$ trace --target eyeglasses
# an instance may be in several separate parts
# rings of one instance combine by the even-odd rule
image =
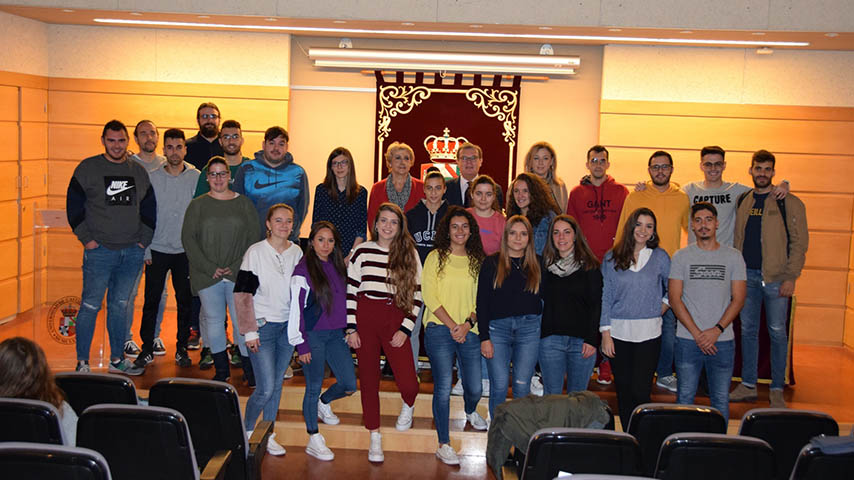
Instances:
[[[234,134],[223,134],[221,135],[222,139],[227,140],[236,140],[241,138],[240,134],[236,133]]]
[[[590,163],[594,165],[603,165],[608,162],[608,158],[593,158],[589,160],[589,164]]]
[[[211,114],[205,113],[207,114],[200,114],[199,117],[203,119],[215,119],[219,118],[219,115],[217,114]]]
[[[208,179],[209,178],[218,178],[216,177],[223,178],[229,176],[230,172],[228,171],[222,171],[218,172],[207,172]]]
[[[342,160],[340,161],[332,161],[330,165],[334,168],[346,166],[350,165],[348,160]]]
[[[461,156],[460,159],[461,161],[468,162],[475,162],[480,159],[479,158],[478,156]]]
[[[653,165],[649,166],[649,169],[656,172],[660,171],[665,172],[670,171],[673,167],[672,165],[666,164],[660,164],[658,165]]]

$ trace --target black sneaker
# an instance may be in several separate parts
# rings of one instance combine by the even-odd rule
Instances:
[[[214,362],[211,350],[207,347],[204,347],[201,352],[199,364],[200,369],[205,370],[212,368],[214,364]]]
[[[127,340],[124,345],[123,351],[126,357],[130,357],[134,358],[138,356],[141,350],[134,340]]]
[[[82,362],[78,362],[75,371],[77,372],[88,373],[92,372],[88,361],[84,361]]]
[[[189,367],[192,365],[192,361],[188,354],[186,349],[179,348],[176,352],[175,356],[175,360],[176,364],[180,367]]]
[[[154,355],[161,356],[166,354],[166,349],[164,343],[159,337],[154,340],[153,345],[153,351]]]
[[[200,334],[198,330],[190,327],[190,331],[187,343],[187,349],[192,350],[196,350],[200,348]]]
[[[154,356],[153,352],[142,350],[139,355],[134,362],[134,366],[139,368],[143,368],[154,361]]]

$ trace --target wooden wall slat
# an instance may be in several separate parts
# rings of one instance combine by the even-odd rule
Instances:
[[[845,311],[845,307],[830,307],[808,306],[798,304],[796,308],[796,317],[794,329],[794,341],[800,343],[830,344],[839,345],[842,339]]]
[[[11,201],[17,199],[18,189],[17,184],[18,170],[18,166],[17,162],[0,162],[0,201]]]
[[[21,236],[28,236],[33,235],[35,222],[35,212],[39,209],[44,207],[46,203],[46,197],[35,197],[37,198],[23,199],[21,202],[20,210],[21,232]]]
[[[35,240],[34,235],[20,237],[19,242],[20,273],[21,275],[33,273],[35,260],[34,256]]]
[[[601,113],[626,114],[644,114],[682,116],[696,116],[726,118],[783,119],[815,120],[854,121],[854,109],[843,107],[829,107],[773,105],[727,104],[682,102],[663,102],[603,99],[600,104]]]
[[[29,160],[21,162],[22,185],[21,194],[21,198],[30,198],[44,196],[48,194],[47,176],[48,172],[47,165],[47,160]]]
[[[46,89],[21,88],[21,121],[26,122],[48,122],[47,103],[48,93]]]
[[[18,237],[18,205],[16,201],[7,201],[5,202],[0,202],[0,241],[14,239]]]
[[[49,91],[49,122],[54,123],[85,124],[102,126],[108,121],[115,118],[123,121],[131,129],[140,119],[150,119],[160,126],[190,129],[197,128],[195,113],[199,104],[210,99],[201,97],[185,97],[158,95],[146,95]],[[287,128],[287,101],[256,100],[241,98],[239,99],[218,99],[216,102],[224,119],[237,119],[246,130],[263,130],[276,124]]]
[[[47,268],[47,297],[46,302],[53,302],[62,297],[71,295],[78,296],[82,293],[82,272],[79,266],[75,269]]]
[[[0,86],[0,121],[9,121],[14,122],[18,121],[18,88],[10,86]]]
[[[14,315],[18,312],[17,311],[18,304],[17,300],[18,294],[18,281],[15,277],[7,280],[0,281],[0,298],[4,298],[4,302],[0,302],[0,320]]]
[[[0,241],[0,280],[13,279],[18,275],[18,268],[19,248],[17,239],[12,239],[8,240]]]
[[[79,163],[79,160],[50,160],[48,163],[48,195],[55,195],[62,196],[64,206],[64,198],[67,191],[68,185],[76,167]]]
[[[849,347],[854,348],[854,309],[848,307],[845,312],[843,341],[845,345]]]
[[[846,295],[845,305],[849,308],[854,309],[854,272],[849,270],[847,277],[846,287],[845,291]]]
[[[47,236],[47,253],[48,251],[47,265],[50,270],[54,267],[73,268],[80,269],[82,262],[83,246],[72,232],[68,231],[58,231],[54,232],[49,232]]]
[[[156,82],[65,78],[50,78],[49,83],[49,91],[66,91],[104,93],[125,93],[147,95],[164,95],[202,97],[209,98],[216,103],[218,98],[226,98],[274,100],[288,100],[290,88],[281,86],[228,85],[216,84],[206,84],[171,82]]]
[[[841,233],[823,232],[811,232],[809,246],[806,257],[805,267],[824,268],[832,268],[847,269],[847,251],[850,244],[850,235]]]
[[[798,197],[803,201],[806,207],[806,212],[808,227],[812,230],[834,230],[850,232],[850,224],[849,220],[854,214],[854,196],[850,195],[799,193],[795,192]]]
[[[797,280],[795,292],[799,305],[807,304],[828,305],[845,305],[846,295],[848,275],[846,271],[839,271],[817,270],[809,268],[805,268],[802,272],[801,277]]]
[[[21,159],[25,160],[48,159],[48,123],[25,122],[21,124]]]
[[[48,77],[42,76],[4,71],[0,71],[0,85],[3,85],[17,87],[25,87],[43,89],[48,89]]]
[[[18,161],[18,125],[13,121],[0,121],[0,144],[0,161]]]
[[[751,151],[762,148],[775,152],[841,155],[851,155],[850,131],[854,131],[854,121],[818,121],[716,118],[610,114],[600,115],[600,143],[607,145],[631,146],[644,146],[666,145],[671,148],[696,149],[703,145],[726,143],[731,150]]]
[[[32,273],[22,275],[19,277],[18,286],[19,310],[21,312],[25,312],[33,308],[34,298],[34,274]]]

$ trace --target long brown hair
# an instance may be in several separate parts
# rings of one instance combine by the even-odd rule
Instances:
[[[634,262],[634,251],[635,245],[634,230],[640,216],[645,215],[651,217],[654,223],[653,234],[646,242],[646,247],[653,249],[657,248],[659,244],[659,238],[657,232],[657,220],[653,211],[648,208],[642,207],[633,211],[629,216],[623,226],[622,234],[617,243],[611,250],[615,270],[628,270]]]
[[[473,215],[464,208],[456,205],[451,205],[448,209],[444,216],[440,220],[436,230],[436,234],[434,240],[434,248],[438,253],[438,273],[441,274],[451,252],[450,229],[451,220],[455,217],[464,217],[469,225],[470,235],[465,245],[466,254],[469,262],[469,272],[474,279],[477,279],[483,261],[486,256],[484,252],[477,222]]]
[[[347,159],[349,166],[349,170],[345,190],[346,199],[348,204],[354,202],[357,198],[361,187],[357,182],[354,161],[351,153],[346,147],[336,147],[329,155],[326,164],[326,174],[323,185],[327,190],[331,199],[337,203],[338,199],[338,190],[336,177],[332,168],[332,161],[339,156],[343,156]]]
[[[568,223],[573,230],[575,235],[574,248],[574,258],[581,266],[583,270],[589,270],[598,269],[601,264],[587,243],[580,226],[574,217],[567,214],[562,214],[553,218],[549,227],[549,238],[545,246],[543,253],[544,266],[549,266],[555,263],[560,257],[558,250],[554,245],[554,239],[553,232],[558,221],[562,221]]]
[[[475,207],[471,202],[475,189],[478,185],[485,184],[490,185],[493,191],[494,198],[492,208],[495,212],[501,213],[503,212],[503,208],[500,203],[499,198],[499,189],[497,184],[489,175],[481,174],[474,178],[470,183],[467,195],[473,208]]]
[[[399,230],[389,247],[387,275],[386,281],[391,285],[395,286],[394,300],[396,306],[405,312],[412,311],[415,293],[418,288],[417,275],[417,266],[420,261],[417,255],[414,241],[408,233],[408,228],[406,218],[400,207],[387,201],[379,206],[371,232],[371,239],[376,242],[379,238],[377,226],[381,211],[388,211],[394,214],[398,220]]]
[[[545,181],[535,174],[531,173],[520,173],[513,181],[509,188],[506,203],[506,215],[513,215],[521,214],[521,208],[517,205],[513,192],[514,187],[519,181],[524,181],[528,187],[530,201],[526,217],[533,225],[537,225],[544,217],[548,216],[549,210],[559,215],[561,211],[557,205],[551,192]]]
[[[534,246],[533,231],[530,221],[525,216],[519,215],[514,215],[507,219],[503,233],[500,248],[498,255],[498,263],[495,277],[493,283],[493,288],[500,288],[512,269],[511,260],[508,248],[508,237],[512,226],[517,223],[521,223],[527,228],[529,241],[525,248],[522,265],[522,270],[527,280],[525,291],[536,294],[539,290],[540,278],[540,268]]]
[[[49,367],[43,349],[31,340],[21,337],[13,337],[0,342],[0,397],[20,398],[45,401],[60,409],[64,398],[64,394],[55,383],[54,376]]]
[[[334,247],[329,259],[332,263],[336,272],[342,279],[346,277],[346,268],[343,256],[340,249],[340,236],[335,226],[331,222],[325,221],[318,221],[312,224],[310,233],[308,239],[308,244],[305,255],[306,261],[306,265],[314,292],[320,303],[327,312],[331,310],[332,302],[332,292],[330,287],[330,283],[323,271],[322,262],[318,256],[313,245],[313,241],[316,235],[323,229],[329,229],[333,235],[334,243]]]

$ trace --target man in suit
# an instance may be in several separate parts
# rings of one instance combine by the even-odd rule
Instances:
[[[456,205],[469,207],[471,202],[470,197],[467,193],[470,182],[479,174],[479,170],[483,162],[482,148],[477,145],[468,142],[461,145],[458,149],[456,154],[459,173],[459,177],[449,180],[446,184],[446,190],[445,199],[449,205]],[[499,204],[503,205],[503,193],[499,185]]]

